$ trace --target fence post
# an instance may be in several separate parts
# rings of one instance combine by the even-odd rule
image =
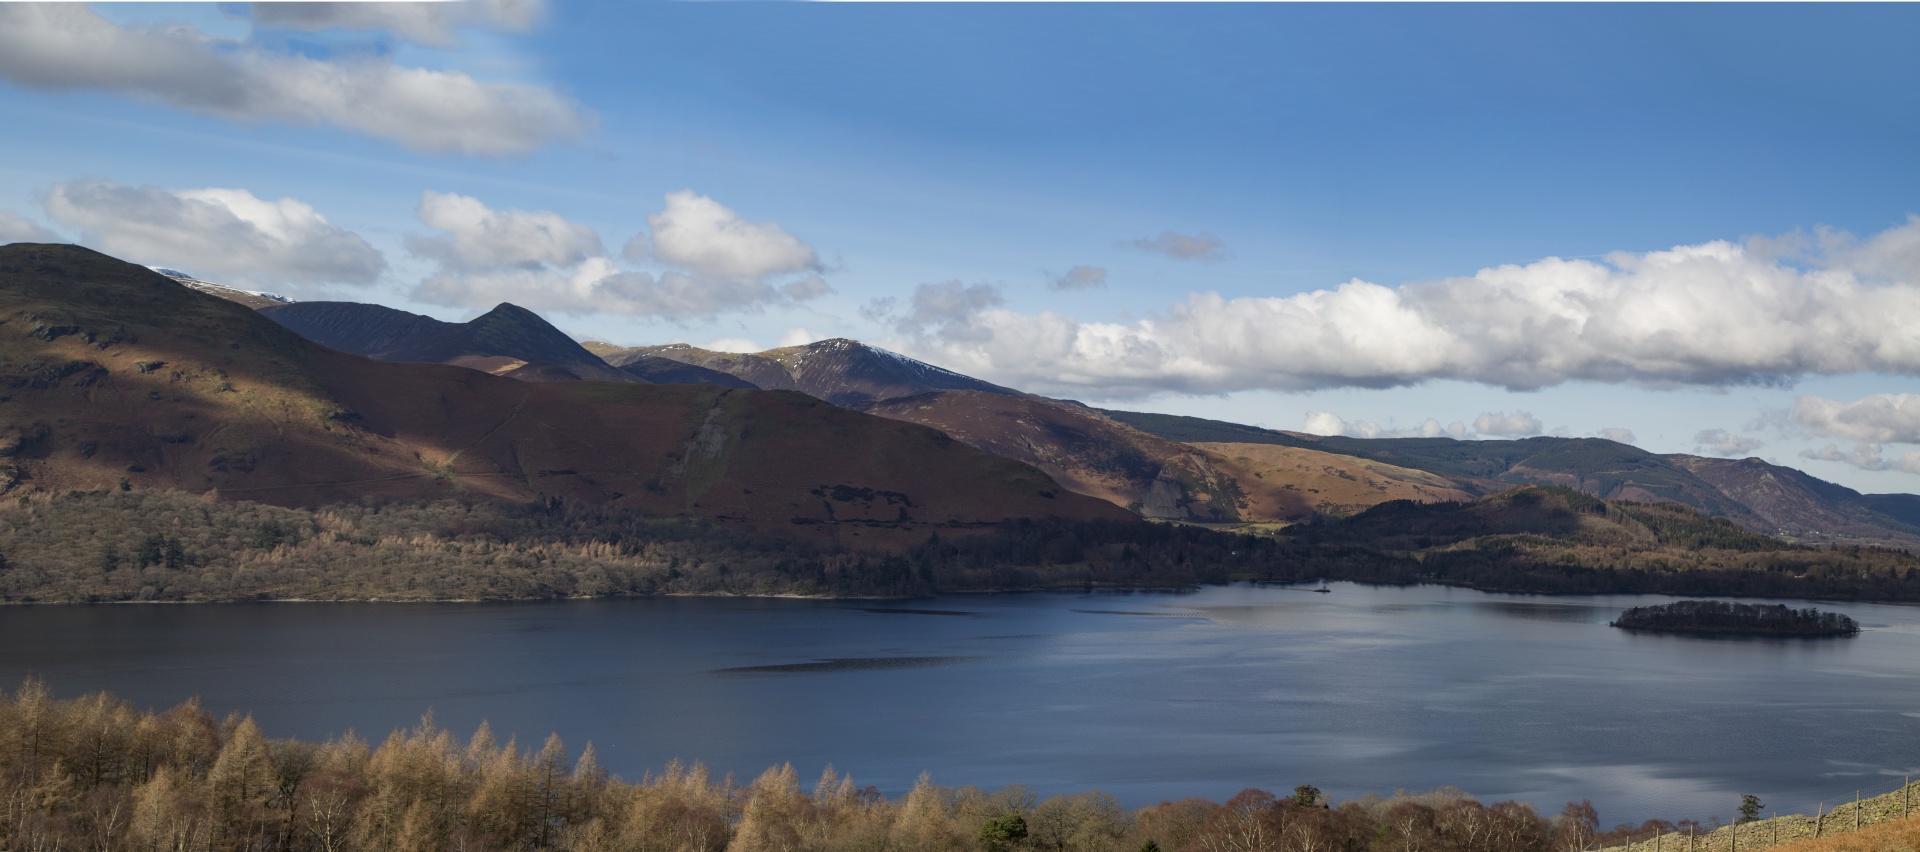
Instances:
[[[1857,789],[1855,807],[1853,813],[1853,830],[1858,831],[1860,827],[1861,797],[1859,789]]]
[[[1821,837],[1824,817],[1824,802],[1821,802],[1817,810],[1814,831],[1814,836],[1816,839]]]
[[[1690,825],[1688,831],[1688,852],[1695,852],[1694,847],[1694,826]]]

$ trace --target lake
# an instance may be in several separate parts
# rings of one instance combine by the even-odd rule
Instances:
[[[928,770],[940,784],[996,787],[1020,782],[1044,794],[1103,789],[1130,806],[1195,795],[1221,800],[1248,785],[1281,792],[1309,782],[1338,798],[1455,785],[1489,802],[1515,797],[1554,813],[1569,799],[1592,798],[1604,822],[1731,816],[1740,793],[1755,793],[1784,814],[1895,786],[1920,768],[1920,607],[1831,603],[1866,628],[1853,639],[1714,639],[1630,633],[1605,626],[1622,608],[1671,598],[1509,596],[1438,587],[1387,588],[1338,583],[1330,593],[1241,585],[1185,593],[958,595],[902,602],[681,598],[486,604],[277,604],[53,606],[0,608],[0,684],[10,690],[31,673],[65,697],[106,689],[145,707],[164,708],[197,694],[214,713],[250,712],[270,735],[321,739],[351,729],[374,741],[428,713],[463,737],[483,721],[531,746],[557,731],[574,752],[591,740],[603,765],[630,779],[679,757],[750,779],[769,765],[790,761],[808,778],[828,764],[895,795]]]

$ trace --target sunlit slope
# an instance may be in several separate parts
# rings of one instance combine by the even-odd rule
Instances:
[[[290,505],[318,505],[367,497],[484,496],[526,501],[553,497],[634,507],[651,513],[695,515],[812,534],[911,535],[1020,517],[1120,518],[1124,513],[1108,504],[1066,492],[1033,467],[981,454],[934,431],[840,409],[802,395],[717,388],[580,382],[529,384],[452,366],[380,362],[325,349],[239,305],[191,290],[149,271],[75,246],[16,245],[0,248],[0,367],[9,384],[0,407],[0,477],[8,489],[170,488]]]
[[[1295,519],[1315,514],[1346,515],[1393,499],[1424,502],[1473,500],[1473,493],[1454,480],[1432,473],[1349,456],[1271,444],[1201,442],[1190,445],[1225,460],[1217,466],[1235,475],[1245,499],[1247,516],[1266,519]]]

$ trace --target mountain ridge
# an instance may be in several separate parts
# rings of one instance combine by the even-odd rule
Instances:
[[[301,302],[261,307],[258,312],[310,340],[341,351],[387,361],[447,363],[529,380],[642,381],[609,365],[533,312],[506,302],[465,323],[452,323],[379,305],[351,302]]]
[[[306,507],[370,498],[470,498],[615,504],[653,515],[688,516],[862,547],[888,547],[1019,518],[1126,519],[1126,513],[1107,503],[1067,492],[1030,466],[980,453],[930,429],[848,411],[800,394],[687,385],[587,382],[525,383],[448,365],[377,361],[322,346],[239,304],[197,292],[148,270],[73,246],[19,244],[0,248],[0,374],[8,378],[0,408],[0,491],[175,490]]]

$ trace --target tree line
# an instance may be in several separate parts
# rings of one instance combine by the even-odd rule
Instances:
[[[1193,526],[1130,521],[1013,520],[983,529],[941,534],[897,550],[865,550],[771,534],[739,525],[552,500],[531,504],[487,500],[365,501],[316,509],[295,509],[174,492],[112,491],[28,495],[0,502],[0,602],[514,599],[676,594],[922,596],[944,592],[1043,589],[1169,588],[1233,581],[1347,580],[1385,584],[1439,583],[1498,591],[1920,601],[1920,560],[1902,551],[1865,547],[1805,547],[1760,536],[1673,504],[1624,504],[1557,489],[1524,489],[1499,505],[1387,503],[1351,518],[1295,525],[1276,536],[1219,532]]]
[[[883,852],[1134,852],[1138,850],[1209,852],[1575,852],[1605,841],[1590,803],[1575,803],[1548,817],[1517,801],[1486,805],[1455,789],[1330,803],[1308,784],[1285,796],[1250,788],[1221,803],[1193,797],[1129,811],[1099,791],[1041,798],[1026,788],[943,788],[924,776],[908,792],[891,799],[829,769],[808,787],[789,764],[768,770],[748,784],[677,763],[632,783],[613,777],[597,765],[590,745],[574,756],[556,736],[534,749],[498,741],[485,726],[464,740],[426,720],[375,745],[351,736],[320,743],[268,738],[248,716],[217,719],[193,701],[162,712],[143,711],[103,693],[62,701],[32,680],[11,695],[0,693],[0,848],[20,852],[86,849],[102,852],[281,852],[555,850],[586,852],[790,852],[840,850]]]

